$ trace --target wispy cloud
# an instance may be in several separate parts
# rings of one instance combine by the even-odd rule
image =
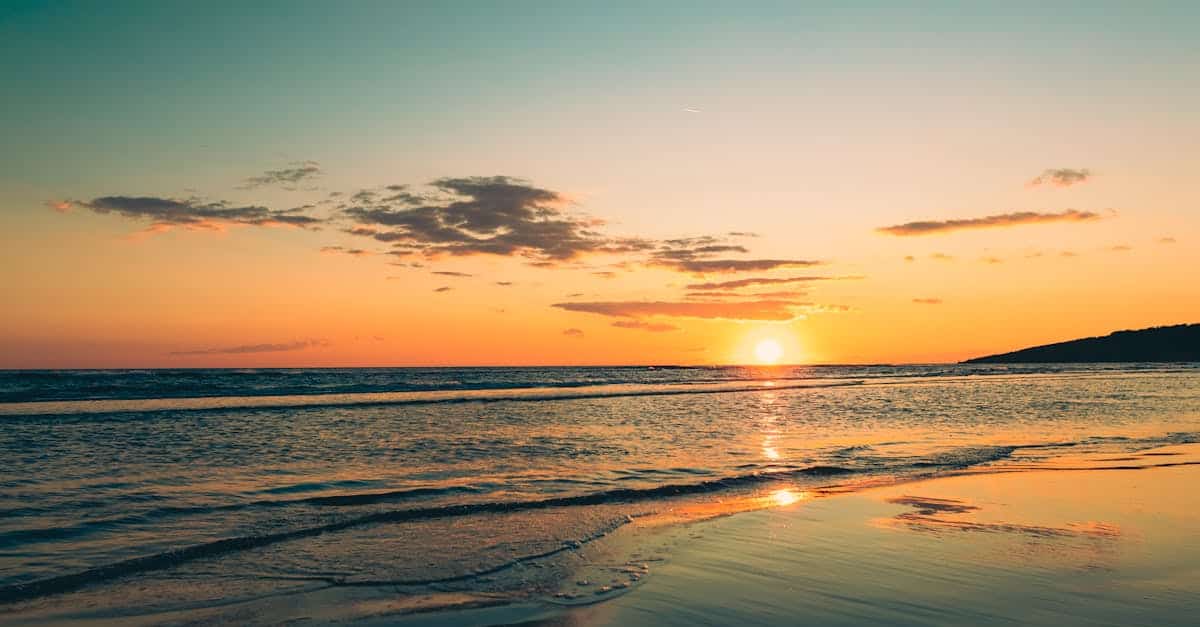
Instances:
[[[939,298],[913,298],[912,302],[916,304],[935,305],[941,304],[944,302]]]
[[[367,250],[356,248],[349,248],[341,246],[325,246],[320,249],[320,253],[331,254],[343,254],[353,256],[367,256],[371,254],[371,252]]]
[[[822,261],[793,259],[742,259],[721,257],[721,255],[746,253],[750,252],[745,246],[728,243],[720,238],[709,236],[665,240],[659,243],[657,248],[651,252],[647,265],[669,268],[681,272],[696,274],[721,273],[732,273],[752,271],[765,271],[779,268],[816,266],[824,263]]]
[[[464,278],[472,277],[475,275],[468,273],[452,271],[432,271],[431,274],[435,275],[451,277]]]
[[[797,304],[786,300],[758,300],[735,302],[682,302],[648,301],[584,302],[557,303],[552,306],[569,311],[589,313],[613,317],[639,318],[656,316],[740,320],[785,321],[798,317],[791,309]]]
[[[1058,187],[1067,187],[1076,184],[1082,184],[1091,178],[1092,174],[1088,169],[1053,168],[1044,170],[1043,173],[1027,182],[1027,186],[1034,187],[1048,185]]]
[[[225,201],[208,202],[194,198],[181,199],[146,196],[105,196],[86,201],[71,201],[72,205],[84,208],[99,214],[114,214],[137,220],[149,221],[161,231],[176,226],[194,229],[220,230],[227,224],[262,226],[283,225],[311,228],[319,224],[324,220],[303,213],[310,207],[300,207],[283,210],[274,210],[255,205],[237,206]]]
[[[995,228],[1034,224],[1058,222],[1081,222],[1099,220],[1102,216],[1097,213],[1070,209],[1059,213],[1019,212],[992,215],[978,218],[955,219],[936,221],[917,221],[875,229],[882,233],[899,236],[915,236],[971,229]]]
[[[576,339],[580,339],[584,337],[584,333],[581,329],[575,328],[568,328],[563,331],[563,335]]]
[[[170,354],[179,356],[229,354],[244,354],[297,351],[312,348],[317,348],[329,346],[328,340],[322,339],[308,339],[284,343],[270,343],[211,348],[171,352]]]
[[[1133,250],[1132,246],[1122,244],[1120,245],[1116,245],[1109,247],[1108,251],[1109,250],[1113,252],[1127,252]]]
[[[651,332],[666,332],[678,330],[678,327],[670,324],[662,323],[648,322],[640,320],[619,320],[612,323],[613,327],[628,329],[636,329]]]
[[[253,189],[261,187],[278,185],[293,191],[299,183],[318,177],[322,172],[317,162],[313,161],[292,162],[288,167],[276,170],[269,170],[258,176],[249,177],[245,179],[238,189]]]
[[[449,286],[443,286],[437,288],[433,290],[435,293],[443,293],[448,292],[453,290],[453,288]]]
[[[718,282],[706,282],[689,284],[685,287],[690,290],[731,290],[760,285],[777,285],[803,283],[818,281],[833,280],[845,277],[811,276],[779,277],[756,277]]]

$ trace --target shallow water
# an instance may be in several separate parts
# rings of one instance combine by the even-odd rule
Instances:
[[[956,366],[770,368],[618,368],[0,372],[0,603],[14,603],[132,579],[144,586],[178,576],[213,584],[206,592],[175,590],[170,603],[212,602],[235,594],[309,584],[439,586],[468,591],[543,592],[584,562],[585,545],[638,516],[708,502],[732,503],[785,486],[808,488],[988,467],[1023,469],[1060,465],[1071,459],[1116,458],[1165,444],[1200,441],[1200,368],[1187,365]]]

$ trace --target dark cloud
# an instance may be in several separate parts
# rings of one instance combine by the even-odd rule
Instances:
[[[570,311],[589,313],[613,317],[638,318],[657,316],[741,320],[785,321],[794,319],[796,315],[791,308],[797,304],[784,300],[758,300],[735,302],[674,302],[652,301],[590,302],[556,303],[554,307]]]
[[[225,201],[207,202],[196,199],[179,199],[143,196],[103,196],[87,201],[73,201],[72,204],[100,214],[114,214],[133,219],[150,221],[153,225],[162,227],[181,226],[186,228],[219,230],[228,224],[237,224],[261,226],[282,225],[310,228],[322,222],[322,220],[302,213],[308,207],[300,207],[283,210],[272,210],[258,205],[234,206]]]
[[[431,274],[442,276],[465,278],[474,276],[473,274],[460,272],[450,271],[432,271]]]
[[[760,237],[760,234],[752,232],[738,231],[730,231],[727,235],[731,237],[755,238]]]
[[[619,320],[612,323],[613,327],[628,329],[634,329],[643,330],[651,332],[666,332],[678,330],[678,327],[664,323],[647,322],[639,320]]]
[[[514,283],[510,281],[498,281],[494,284],[498,286],[503,286],[505,287],[514,285]]]
[[[453,289],[453,288],[449,286],[443,286],[437,288],[433,290],[435,293],[443,293],[454,290]]]
[[[293,191],[299,183],[316,178],[322,173],[318,163],[314,161],[291,162],[290,167],[274,170],[269,170],[258,176],[245,178],[239,189],[252,189],[267,186],[278,185]]]
[[[401,186],[392,186],[384,192],[364,190],[355,194],[339,209],[359,224],[349,232],[385,242],[404,245],[403,251],[435,256],[443,254],[459,256],[483,254],[526,257],[544,264],[553,264],[593,253],[626,253],[648,250],[653,244],[636,238],[613,238],[597,231],[602,222],[569,214],[562,209],[567,200],[557,192],[532,186],[525,181],[502,176],[487,177],[445,178],[430,182],[431,193],[414,194]]]
[[[912,302],[916,304],[935,305],[942,304],[942,300],[938,298],[913,298]]]
[[[322,339],[308,339],[285,343],[273,343],[214,348],[170,352],[171,355],[185,356],[192,355],[240,354],[296,351],[311,348],[316,348],[330,346],[328,340]]]
[[[878,228],[878,232],[899,236],[910,236],[923,235],[969,229],[1007,227],[1028,224],[1059,222],[1074,222],[1091,221],[1101,219],[1101,214],[1070,209],[1059,213],[1017,212],[993,215],[980,218],[956,219],[940,221],[918,221]]]
[[[573,298],[580,297],[584,295],[583,293],[570,293],[572,294],[567,294],[567,298]]]
[[[1065,187],[1086,182],[1093,174],[1087,169],[1080,169],[1061,168],[1057,169],[1045,169],[1042,174],[1030,180],[1026,185],[1033,187],[1045,185],[1049,185],[1057,187]]]
[[[584,332],[580,329],[576,328],[568,328],[563,331],[563,335],[576,339],[580,339],[584,336]]]

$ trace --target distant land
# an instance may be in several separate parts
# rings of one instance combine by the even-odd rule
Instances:
[[[1122,330],[1100,337],[1093,337],[1033,347],[1011,352],[969,359],[962,363],[997,363],[1144,362],[1185,362],[1200,361],[1200,324],[1182,324],[1171,326],[1154,327],[1138,330]]]

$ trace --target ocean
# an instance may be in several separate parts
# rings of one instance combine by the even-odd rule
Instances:
[[[1099,365],[989,365],[733,367],[287,369],[34,371],[0,371],[0,604],[26,602],[76,590],[121,589],[133,603],[180,607],[276,594],[301,587],[387,585],[404,591],[447,590],[526,595],[552,591],[556,582],[608,560],[615,567],[650,555],[635,545],[605,553],[583,549],[635,518],[723,503],[727,514],[760,495],[786,490],[834,489],[948,473],[1031,470],[1182,443],[1200,442],[1200,366],[1193,364],[1107,364]]]

